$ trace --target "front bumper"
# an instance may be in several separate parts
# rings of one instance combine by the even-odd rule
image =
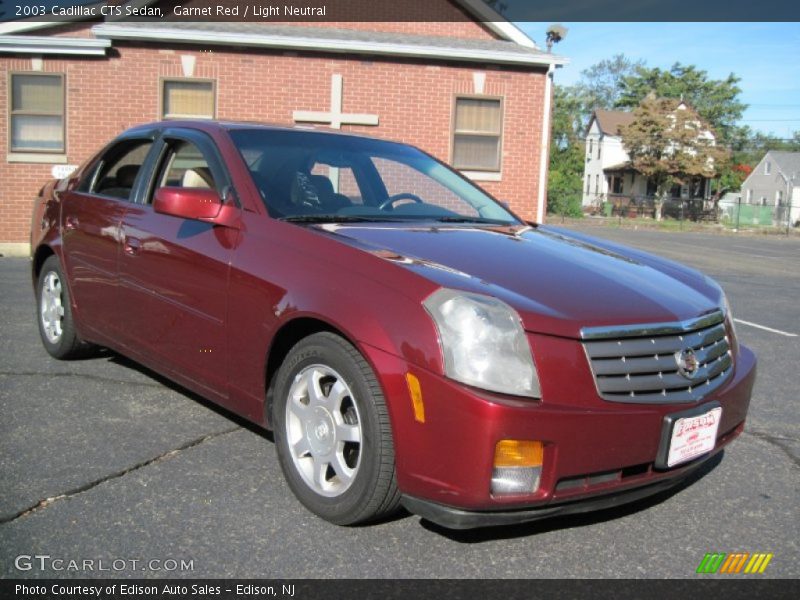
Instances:
[[[402,496],[401,503],[408,511],[436,524],[451,529],[469,529],[481,527],[499,526],[526,523],[548,518],[591,512],[619,507],[669,490],[681,484],[702,464],[718,452],[716,452],[696,461],[678,476],[664,479],[639,487],[612,492],[599,496],[576,501],[552,504],[537,508],[527,508],[511,510],[479,511],[470,511],[443,505],[410,496]]]
[[[390,413],[394,439],[398,483],[407,509],[448,527],[471,527],[524,521],[614,506],[650,495],[678,484],[692,471],[735,438],[743,429],[755,376],[756,360],[752,352],[742,346],[735,357],[734,371],[726,384],[697,403],[667,404],[633,404],[608,402],[599,397],[581,345],[573,340],[534,335],[531,342],[544,393],[541,402],[493,394],[465,386],[372,347],[364,349],[381,380]],[[714,451],[692,462],[668,470],[656,467],[664,417],[715,401],[723,408]],[[494,497],[490,489],[495,444],[502,439],[537,440],[544,443],[544,460],[538,489],[533,493]],[[405,373],[412,372],[420,381],[425,409],[424,423],[416,419],[405,380]]]

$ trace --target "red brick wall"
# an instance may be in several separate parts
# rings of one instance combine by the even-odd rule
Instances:
[[[329,110],[331,74],[343,75],[343,112],[379,114],[379,127],[344,125],[343,129],[412,143],[447,161],[450,157],[453,96],[459,93],[473,94],[473,72],[486,72],[485,94],[504,97],[504,131],[501,181],[480,183],[485,189],[509,203],[522,216],[535,219],[538,185],[540,140],[545,79],[544,71],[528,72],[446,64],[427,65],[404,61],[352,60],[339,56],[298,55],[293,53],[227,51],[215,46],[208,50],[184,46],[163,48],[115,42],[110,58],[43,60],[43,71],[66,73],[67,94],[67,163],[79,164],[112,138],[134,124],[159,120],[159,78],[182,76],[181,55],[189,54],[196,57],[194,77],[214,78],[217,83],[217,117],[291,124],[293,110]],[[7,163],[7,118],[0,120],[0,207],[4,217],[0,222],[0,242],[28,242],[31,204],[40,186],[50,178],[51,165]],[[0,109],[7,113],[7,71],[31,70],[31,58],[0,58]]]

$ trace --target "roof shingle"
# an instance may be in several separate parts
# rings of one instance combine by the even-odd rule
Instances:
[[[252,47],[263,44],[275,47],[287,47],[311,50],[320,45],[326,45],[333,49],[358,53],[402,53],[403,48],[431,54],[442,53],[455,59],[462,55],[465,60],[476,59],[488,62],[508,62],[520,64],[563,64],[567,62],[563,57],[547,53],[509,41],[472,39],[325,27],[319,27],[241,22],[191,22],[172,21],[163,23],[133,22],[106,22],[93,27],[94,35],[101,38],[120,39],[143,39],[191,43],[201,39],[205,44],[214,43],[229,45],[238,43]]]
[[[596,110],[594,114],[599,128],[603,134],[616,136],[620,134],[620,128],[628,125],[633,122],[634,116],[632,112],[601,110]]]
[[[798,186],[800,183],[800,152],[778,151],[769,151],[768,154],[774,161],[779,170],[787,177],[790,179],[794,176]]]

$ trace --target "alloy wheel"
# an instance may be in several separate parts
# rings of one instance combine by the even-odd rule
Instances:
[[[58,274],[54,271],[50,271],[45,275],[41,289],[40,308],[40,315],[45,335],[50,343],[57,344],[61,338],[63,331],[63,322],[65,311],[62,302],[62,284]]]
[[[294,465],[306,484],[316,493],[328,497],[340,496],[351,486],[358,472],[361,460],[362,430],[358,408],[350,387],[339,373],[326,365],[314,364],[304,368],[295,376],[289,391],[286,412],[286,428],[289,451]]]

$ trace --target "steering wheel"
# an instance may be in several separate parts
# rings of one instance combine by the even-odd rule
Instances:
[[[412,193],[406,192],[391,195],[387,200],[380,204],[378,208],[381,210],[385,210],[391,208],[394,203],[398,201],[406,199],[414,202],[423,204],[424,202],[421,198],[416,195]]]

